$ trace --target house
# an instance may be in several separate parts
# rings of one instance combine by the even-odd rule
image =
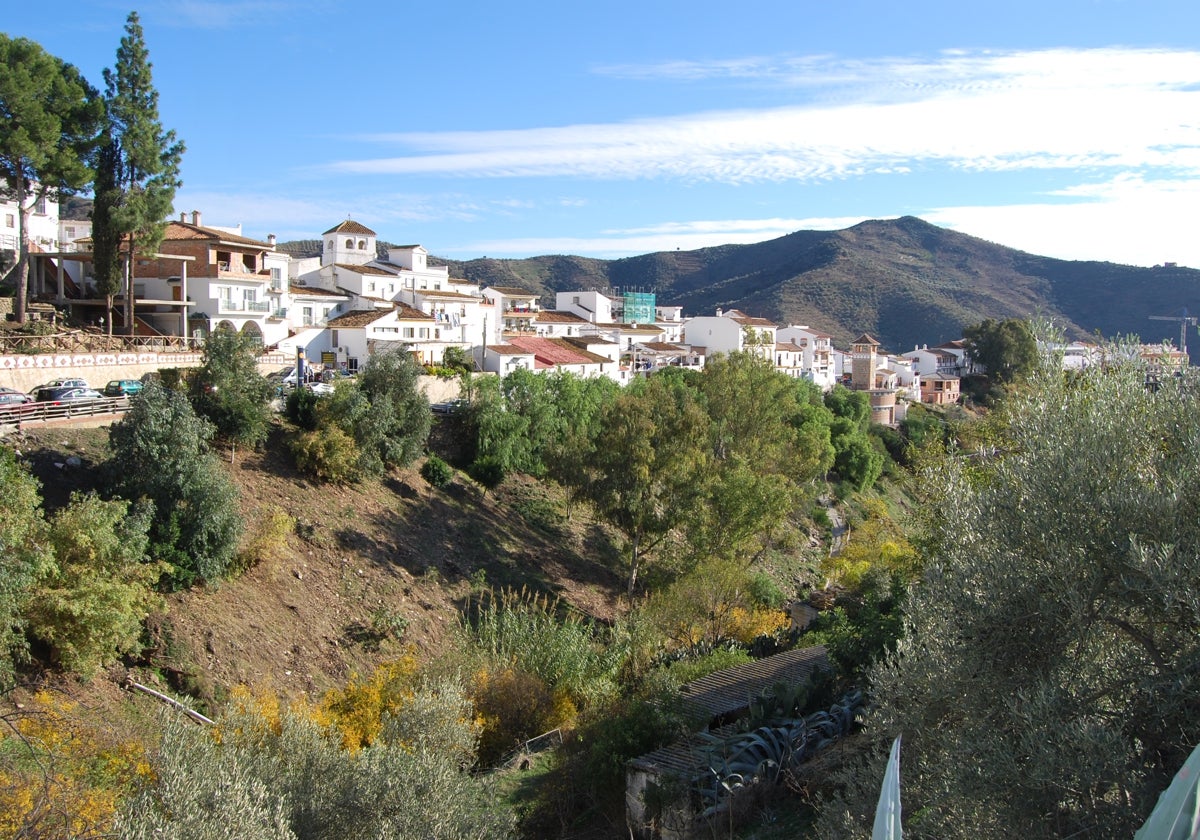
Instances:
[[[748,316],[737,310],[717,311],[715,316],[699,316],[688,320],[683,324],[682,339],[691,345],[705,348],[707,354],[722,353],[749,352],[771,361],[777,340],[776,333],[778,326],[766,319]]]
[[[589,338],[548,338],[526,335],[510,336],[506,343],[486,346],[484,354],[484,370],[503,376],[518,368],[538,371],[563,370],[582,377],[608,376],[620,382],[621,370],[618,346],[601,339]]]
[[[310,257],[293,265],[292,274],[299,285],[346,297],[344,312],[374,311],[399,313],[395,326],[401,340],[426,364],[440,364],[448,347],[481,348],[494,342],[496,334],[488,335],[492,305],[472,282],[450,278],[447,266],[429,266],[429,254],[420,244],[390,247],[385,257],[378,256],[377,234],[355,220],[346,220],[323,233],[321,258]],[[358,352],[361,346],[374,346],[385,338],[377,336],[365,345],[353,345],[335,340],[329,342],[333,348],[348,348],[346,353],[339,352],[339,361],[350,363],[349,347]],[[392,330],[390,323],[363,329]],[[500,318],[493,316],[490,323],[494,329]]]
[[[935,374],[954,375],[961,375],[963,368],[962,361],[963,357],[946,349],[932,348],[925,345],[899,355],[912,361],[914,371],[923,376]]]
[[[596,290],[578,291],[557,292],[555,303],[556,310],[571,313],[579,316],[590,323],[599,324],[608,324],[614,322],[614,299],[607,295]]]
[[[935,373],[920,376],[920,401],[927,404],[942,405],[957,404],[961,398],[961,381],[959,377],[948,374]]]
[[[865,391],[870,395],[871,422],[892,427],[897,424],[898,378],[896,373],[880,363],[879,342],[865,332],[851,344],[850,358],[851,362],[851,377],[849,386],[852,390]]]
[[[405,304],[397,304],[387,309],[357,310],[332,318],[326,323],[330,344],[339,364],[345,363],[347,370],[354,371],[372,354],[389,347],[400,346],[410,349],[421,364],[436,364],[428,347],[423,347],[418,339],[427,337],[434,328],[435,321],[433,317]]]
[[[584,328],[590,323],[579,315],[569,311],[543,310],[537,313],[533,321],[533,326],[538,337],[562,338],[577,337],[583,335]]]
[[[832,345],[832,338],[828,335],[801,325],[791,325],[776,330],[777,341],[797,345],[803,349],[803,358],[800,364],[800,376],[810,380],[820,387],[823,392],[829,390],[837,383],[839,375],[835,362]]]
[[[167,223],[158,254],[135,257],[133,276],[133,291],[137,316],[165,334],[179,334],[180,311],[187,308],[187,335],[207,334],[219,327],[251,335],[267,346],[287,337],[289,327],[285,315],[290,303],[286,279],[289,256],[276,250],[275,236],[269,236],[266,242],[242,236],[238,228],[205,226],[198,210]]]
[[[504,335],[536,335],[534,321],[539,310],[538,298],[536,294],[523,289],[512,287],[493,286],[482,289],[481,293],[494,310],[497,329]]]

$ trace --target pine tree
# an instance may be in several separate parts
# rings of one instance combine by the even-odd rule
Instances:
[[[115,68],[104,70],[107,122],[102,148],[101,164],[111,168],[111,181],[115,192],[95,207],[94,220],[99,233],[93,230],[97,251],[103,254],[118,251],[122,242],[126,243],[123,283],[126,295],[125,324],[128,331],[133,329],[132,275],[134,250],[155,251],[161,242],[176,190],[180,185],[180,164],[185,147],[172,131],[164,131],[159,117],[157,92],[152,81],[152,67],[137,13],[132,11],[127,19],[124,36],[117,51]],[[117,282],[110,276],[101,276],[100,271],[111,271],[111,260],[106,265],[97,264],[97,282],[101,291],[113,288]]]
[[[28,285],[29,215],[40,202],[61,197],[84,188],[93,179],[88,160],[94,148],[102,111],[98,92],[88,84],[76,68],[45,52],[39,44],[24,38],[10,38],[0,32],[0,192],[15,201],[19,209],[19,251],[15,304],[17,321],[24,323]]]

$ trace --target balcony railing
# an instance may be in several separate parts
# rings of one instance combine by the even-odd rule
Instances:
[[[218,311],[222,313],[251,312],[249,313],[268,313],[272,311],[271,303],[264,301],[240,301],[225,299],[219,299]]]

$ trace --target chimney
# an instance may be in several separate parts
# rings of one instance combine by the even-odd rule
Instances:
[[[715,309],[715,313],[717,317],[721,317],[723,314],[723,309],[719,307]]]
[[[181,211],[179,220],[182,224],[187,222],[187,215],[186,211]]]
[[[273,248],[276,244],[276,235],[272,233],[273,234],[268,234],[267,239],[267,244]]]
[[[202,226],[202,217],[200,211],[196,210],[192,210],[192,224],[195,226]]]

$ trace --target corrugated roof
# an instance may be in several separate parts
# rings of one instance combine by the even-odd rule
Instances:
[[[750,700],[766,689],[781,681],[791,684],[803,684],[818,670],[829,669],[828,657],[824,646],[814,646],[785,652],[714,673],[680,687],[680,695],[687,704],[706,713],[713,718],[748,708]]]
[[[336,226],[324,232],[322,235],[338,233],[376,236],[376,232],[353,220],[347,219]]]

